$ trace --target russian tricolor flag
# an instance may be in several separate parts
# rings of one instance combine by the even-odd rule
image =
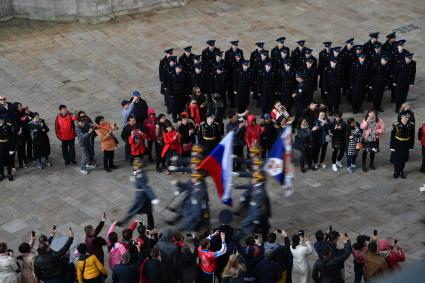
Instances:
[[[230,131],[214,149],[204,160],[199,166],[199,168],[207,172],[215,182],[217,189],[218,195],[221,200],[225,205],[232,206],[231,186],[233,166],[233,131]]]

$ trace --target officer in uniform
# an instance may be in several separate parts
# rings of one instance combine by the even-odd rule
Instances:
[[[394,54],[397,50],[396,41],[396,32],[392,32],[386,36],[387,39],[381,48],[381,51],[385,53],[391,58],[392,58]],[[392,91],[394,87],[393,84],[393,71],[390,75],[390,78],[388,84],[388,86]],[[396,66],[392,66],[391,69],[392,69]],[[394,99],[392,102],[395,102],[395,96]],[[394,92],[393,97],[395,94]]]
[[[261,107],[263,115],[270,112],[275,98],[275,76],[272,70],[272,65],[271,60],[267,59],[264,64],[265,64],[264,68],[259,73],[257,81],[257,89],[259,97],[261,101]]]
[[[351,72],[351,82],[352,94],[351,101],[353,114],[363,113],[362,104],[364,101],[366,93],[368,86],[369,79],[368,72],[368,65],[365,60],[365,56],[362,52],[357,55],[358,61],[352,65]]]
[[[225,53],[225,70],[227,75],[226,80],[227,78],[227,92],[228,94],[231,107],[234,107],[234,92],[233,83],[234,77],[241,64],[241,60],[243,60],[243,50],[239,49],[239,45],[238,47],[239,41],[235,40],[230,42],[231,46]]]
[[[330,65],[326,67],[323,72],[323,78],[322,89],[324,92],[327,104],[328,111],[331,116],[339,110],[339,106],[341,101],[341,86],[339,68],[337,68],[337,58],[332,56],[328,58]]]
[[[371,67],[371,83],[370,87],[372,91],[373,101],[373,106],[376,111],[383,112],[381,105],[383,94],[389,78],[390,71],[388,61],[389,60],[388,55],[382,54],[379,62],[375,62]]]
[[[206,82],[207,78],[205,73],[203,71],[202,67],[202,63],[196,63],[198,64],[194,64],[193,69],[190,74],[191,86],[192,91],[194,89],[192,88],[199,87],[201,91],[203,94],[206,88]]]
[[[370,39],[363,45],[363,49],[366,56],[369,56],[373,51],[375,43],[379,43],[378,39],[379,35],[379,32],[374,32],[369,34]]]
[[[405,164],[409,157],[409,151],[413,149],[414,145],[415,129],[413,123],[409,121],[409,114],[407,111],[403,111],[400,115],[400,121],[393,123],[393,128],[391,134],[390,146],[391,152],[391,161],[394,165],[394,172],[393,177],[397,179],[400,175],[403,179],[406,178],[404,171]]]
[[[221,50],[219,48],[215,47],[215,40],[209,40],[206,42],[208,46],[203,50],[202,51],[202,61],[204,70],[207,75],[211,74],[214,70],[214,65],[216,53]],[[209,81],[207,81],[207,86],[206,93],[209,94],[211,93],[209,83]]]
[[[4,167],[7,167],[7,176],[9,181],[13,181],[12,170],[14,151],[15,153],[15,146],[14,135],[12,125],[6,122],[6,118],[7,118],[5,114],[1,114],[0,117],[0,181],[4,180]]]
[[[292,69],[290,61],[288,59],[283,62],[283,69],[278,70],[277,79],[277,90],[280,100],[289,112],[293,105],[293,101],[292,94],[295,92],[297,83],[295,77],[295,70]]]
[[[177,123],[178,114],[182,112],[184,105],[186,101],[185,88],[185,84],[184,75],[182,71],[182,64],[176,64],[174,70],[170,75],[169,79],[167,81],[168,100],[169,104],[169,110],[171,111],[174,124],[176,121]]]
[[[374,48],[370,52],[367,57],[367,59],[370,63],[372,65],[376,65],[374,64],[380,63],[381,55],[383,54],[381,51],[381,43],[377,42],[375,42],[372,48]]]
[[[317,89],[318,76],[317,65],[317,61],[314,57],[310,57],[305,59],[305,66],[303,70],[304,73],[306,77],[306,82],[308,85],[308,90],[309,90],[307,98],[308,98],[307,103],[308,104],[312,102],[313,101],[314,93]]]
[[[168,74],[169,62],[169,57],[173,55],[173,50],[172,48],[164,51],[164,57],[160,60],[159,67],[159,80],[161,84],[161,89],[160,91],[162,95],[165,95],[166,93],[165,88],[166,90],[166,79]]]
[[[253,92],[253,99],[257,100],[257,107],[259,104],[257,92],[257,83],[258,73],[261,67],[261,57],[260,53],[264,50],[264,42],[257,42],[256,44],[257,48],[252,53],[251,51],[250,60],[250,66],[253,76],[253,83],[254,89],[252,90]]]
[[[347,95],[350,96],[351,90],[351,71],[353,63],[355,62],[357,58],[356,57],[354,52],[353,47],[354,38],[349,38],[345,43],[345,45],[341,52],[340,56],[342,57],[342,75],[343,91],[343,95]]]
[[[146,227],[150,230],[155,227],[154,222],[154,218],[152,213],[153,209],[152,205],[159,205],[159,200],[156,196],[152,188],[148,184],[148,178],[143,169],[143,163],[138,159],[133,160],[133,173],[130,179],[135,185],[136,190],[134,199],[132,205],[128,211],[126,216],[121,220],[117,224],[117,226],[122,226],[130,220],[134,215],[139,214],[146,214],[147,216],[148,226]]]
[[[185,84],[185,94],[186,96],[190,96],[191,92],[191,76],[190,76],[193,66],[193,60],[194,54],[190,51],[192,50],[192,46],[188,46],[184,48],[183,47],[184,52],[179,58],[179,62],[182,66]]]
[[[325,98],[324,94],[323,85],[323,73],[326,67],[329,66],[329,57],[333,56],[332,47],[331,49],[332,42],[326,41],[328,42],[323,42],[323,45],[326,47],[321,51],[319,53],[318,72],[319,77],[320,76],[319,82],[319,86],[321,90],[321,98]]]
[[[212,75],[211,73],[209,81],[211,95],[212,94],[218,93],[220,95],[221,101],[225,109],[227,105],[226,96],[226,76],[224,68],[224,64],[220,63],[219,63],[215,65],[215,71]]]
[[[297,71],[299,72],[296,72],[296,80],[298,84],[296,90],[296,92],[292,94],[293,100],[294,98],[295,112],[295,119],[293,124],[297,126],[298,120],[303,114],[303,110],[308,106],[308,104],[309,86],[305,79],[306,78],[305,74],[301,71]]]
[[[305,50],[304,46],[305,44],[305,40],[301,40],[297,41],[297,43],[298,46],[292,51],[291,56],[291,64],[294,69],[297,70],[302,67],[302,60],[305,56]]]
[[[289,48],[284,45],[286,38],[284,37],[280,37],[276,39],[277,45],[271,51],[271,57],[272,65],[275,69],[276,68],[279,66],[279,61],[281,61],[282,56],[282,52],[287,55],[291,53],[290,52]]]
[[[403,62],[406,54],[409,53],[404,47],[406,40],[401,39],[403,40],[400,40],[396,41],[397,50],[390,54],[390,62],[389,60],[390,73],[391,83],[393,83],[395,71],[396,67]],[[389,88],[391,88],[391,101],[392,103],[396,102],[396,89],[393,85]]]
[[[177,63],[177,57],[175,56],[170,56],[168,59],[168,64],[166,68],[165,74],[164,89],[164,96],[165,104],[167,108],[167,114],[171,114],[172,110],[171,111],[172,106],[170,102],[170,93],[169,86],[171,78],[175,72],[175,66]]]
[[[409,52],[407,52],[403,61],[396,66],[394,72],[394,78],[393,85],[396,89],[395,96],[396,102],[396,106],[395,110],[396,114],[400,109],[400,106],[406,101],[409,90],[414,85],[416,73],[416,62],[412,58],[414,54]]]
[[[249,61],[245,60],[242,63],[242,68],[236,71],[234,78],[233,85],[234,93],[236,100],[236,106],[238,110],[238,113],[243,113],[248,107],[250,99],[250,94],[252,93],[253,85],[253,74],[249,66]]]
[[[200,125],[199,131],[199,135],[198,139],[200,144],[203,146],[205,153],[206,156],[215,148],[220,141],[221,137],[220,132],[219,125],[216,121],[215,123],[215,118],[214,114],[210,111],[209,111],[206,116],[206,121],[202,122]]]

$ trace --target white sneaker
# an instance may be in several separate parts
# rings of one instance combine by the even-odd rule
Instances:
[[[323,163],[321,163],[321,166],[322,168],[326,168],[327,166]]]
[[[318,169],[319,168],[318,164],[314,164],[313,168],[314,166],[314,169]]]
[[[88,164],[87,163],[86,168],[91,169],[95,169],[96,168],[96,164]]]
[[[88,171],[84,169],[80,169],[80,173],[85,174],[83,175],[87,175],[89,172]]]
[[[353,168],[357,168],[357,165],[355,164],[351,164],[352,169]]]
[[[336,165],[340,168],[344,167],[343,166],[341,161],[336,161]]]
[[[423,186],[419,188],[420,193],[421,192],[425,192],[425,185],[423,185]]]
[[[335,172],[339,171],[338,170],[338,168],[336,164],[332,164],[332,170]]]
[[[348,167],[347,170],[350,174],[354,172],[353,171],[351,167]]]

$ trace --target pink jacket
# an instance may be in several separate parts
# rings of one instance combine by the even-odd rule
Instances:
[[[378,122],[376,123],[375,134],[376,139],[379,139],[380,136],[384,134],[385,129],[383,120],[380,118],[378,118]],[[360,126],[360,127],[363,131],[363,138],[364,138],[368,137],[371,131],[371,129],[369,129],[368,124],[366,120],[363,120]]]
[[[357,263],[364,263],[364,256],[363,258],[364,253],[367,249],[367,246],[365,246],[360,250],[356,250],[356,249],[352,247],[352,252],[354,259]]]
[[[117,242],[111,246],[111,244],[109,240],[109,234],[113,232],[114,232],[115,226],[116,222],[112,223],[107,233],[107,235],[106,240],[110,255],[109,256],[109,266],[111,270],[113,270],[114,266],[118,264],[120,264],[122,255],[127,251],[125,246],[121,243]]]

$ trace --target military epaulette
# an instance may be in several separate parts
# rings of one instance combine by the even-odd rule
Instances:
[[[392,123],[394,124],[393,125],[395,126],[399,124],[400,123],[396,121]]]
[[[415,125],[415,123],[410,121],[409,120],[409,124],[414,125]]]

